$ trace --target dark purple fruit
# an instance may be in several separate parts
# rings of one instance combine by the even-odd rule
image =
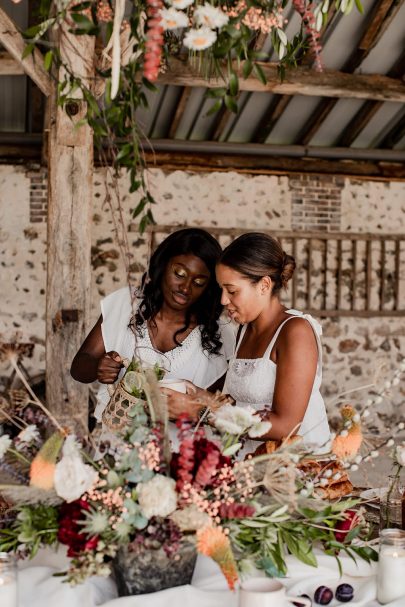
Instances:
[[[353,588],[350,584],[344,583],[345,584],[340,584],[336,589],[335,596],[338,601],[343,602],[348,602],[352,600],[353,598],[354,592]]]
[[[321,586],[316,589],[316,590],[314,594],[314,599],[317,604],[324,605],[328,605],[331,601],[333,597],[333,593],[331,589],[326,586]]]
[[[292,604],[296,607],[303,607],[304,605],[305,604],[298,601],[296,601]],[[312,605],[312,602],[310,598],[307,594],[303,594],[299,596],[304,598],[304,597],[310,601],[310,605]]]

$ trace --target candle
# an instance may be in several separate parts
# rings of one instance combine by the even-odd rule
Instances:
[[[0,603],[1,607],[17,607],[17,586],[16,579],[13,577],[0,576]]]
[[[17,576],[15,562],[13,556],[6,553],[0,553],[0,607],[17,607]]]
[[[386,604],[394,600],[403,596],[405,601],[405,532],[397,529],[384,529],[380,535],[380,547],[378,568],[377,575],[377,599],[382,604]]]

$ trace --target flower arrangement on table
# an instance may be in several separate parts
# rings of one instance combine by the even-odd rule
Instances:
[[[174,562],[181,557],[185,545],[194,544],[197,550],[218,562],[231,589],[250,563],[272,576],[286,575],[285,557],[289,552],[306,563],[317,566],[313,546],[320,544],[326,553],[336,556],[341,549],[355,558],[376,559],[373,548],[357,540],[367,535],[367,527],[360,511],[352,511],[358,500],[348,499],[332,502],[322,499],[320,477],[306,476],[304,463],[310,457],[297,442],[278,451],[236,462],[223,453],[220,440],[208,438],[203,427],[196,428],[185,418],[178,419],[179,453],[169,453],[162,403],[147,402],[154,411],[154,424],[142,404],[138,403],[131,408],[128,425],[122,435],[121,445],[112,449],[106,445],[102,458],[95,461],[74,435],[59,427],[44,442],[39,424],[24,425],[23,417],[14,420],[21,430],[14,438],[6,434],[0,436],[0,469],[15,477],[19,484],[0,486],[0,493],[10,502],[15,518],[0,530],[0,550],[13,551],[22,556],[33,556],[40,546],[65,544],[72,562],[65,579],[75,584],[92,575],[109,575],[111,562],[115,563],[123,549],[127,558],[161,550]],[[245,429],[259,430],[254,415],[250,421],[245,417]],[[230,436],[228,424],[226,443]]]

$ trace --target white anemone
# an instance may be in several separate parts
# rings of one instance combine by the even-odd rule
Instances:
[[[192,50],[199,51],[204,50],[212,46],[215,42],[217,38],[216,33],[207,27],[203,27],[196,29],[190,29],[185,36],[184,41],[184,45],[188,48]]]
[[[188,17],[184,12],[176,10],[176,9],[172,7],[167,9],[160,9],[161,22],[160,23],[164,30],[174,30],[178,28],[186,27],[188,24]]]
[[[168,0],[168,2],[167,3],[177,9],[184,9],[188,7],[192,4],[193,4],[194,0]]]
[[[197,25],[209,27],[211,29],[217,29],[221,28],[227,24],[230,18],[219,8],[213,6],[206,2],[204,5],[197,8],[194,13],[194,18]]]

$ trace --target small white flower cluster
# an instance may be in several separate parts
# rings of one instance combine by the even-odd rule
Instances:
[[[35,425],[31,424],[24,429],[20,432],[17,438],[16,447],[20,451],[24,446],[37,441],[40,439],[40,435],[38,429]]]
[[[12,441],[9,435],[5,434],[5,435],[0,436],[0,461],[4,456],[10,447],[12,443]]]
[[[212,6],[210,3],[206,2],[194,9],[192,25],[196,27],[191,27],[186,33],[184,37],[184,45],[191,50],[198,51],[204,50],[212,46],[215,42],[217,38],[217,32],[228,23],[230,17],[219,8]],[[181,9],[186,9],[195,2],[192,0],[167,0],[169,7],[160,10],[161,21],[160,22],[164,30],[173,30],[188,27],[189,23],[189,16]]]
[[[271,423],[268,421],[263,421],[254,409],[250,407],[244,408],[228,404],[221,407],[214,415],[213,421],[216,428],[221,434],[233,436],[238,438],[242,435],[247,435],[250,439],[259,438],[267,433],[271,428]],[[239,449],[242,444],[238,443],[236,444],[228,445],[224,454],[231,455]]]
[[[404,441],[401,445],[397,445],[395,449],[394,456],[394,462],[398,465],[402,467],[405,467],[405,443]]]

